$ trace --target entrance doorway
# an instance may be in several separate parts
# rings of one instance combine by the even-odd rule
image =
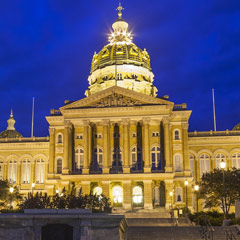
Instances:
[[[73,240],[73,227],[70,226],[66,224],[50,224],[43,227],[42,228],[42,240]]]

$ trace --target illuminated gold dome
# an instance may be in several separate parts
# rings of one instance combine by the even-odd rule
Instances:
[[[128,23],[122,19],[122,8],[121,3],[118,8],[118,19],[112,24],[113,32],[109,36],[109,44],[105,46],[99,53],[95,52],[92,61],[91,72],[89,78],[89,87],[85,94],[89,96],[112,86],[118,86],[149,95],[156,96],[157,90],[155,86],[153,85],[154,75],[151,70],[149,53],[145,49],[143,50],[136,46],[132,41],[132,34],[128,30]]]

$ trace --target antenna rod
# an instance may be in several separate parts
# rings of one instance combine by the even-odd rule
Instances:
[[[212,89],[212,93],[213,103],[213,108],[214,122],[214,131],[216,131],[216,119],[215,106],[215,102],[214,89]]]
[[[32,123],[31,134],[31,138],[33,138],[33,134],[34,120],[34,98],[33,96],[32,110]]]

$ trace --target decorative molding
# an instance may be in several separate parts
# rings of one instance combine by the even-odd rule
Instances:
[[[56,149],[56,153],[63,153],[63,147],[57,147]]]
[[[182,145],[180,144],[173,144],[173,150],[182,150]]]

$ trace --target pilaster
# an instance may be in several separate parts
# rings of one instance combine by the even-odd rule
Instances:
[[[90,166],[89,159],[89,147],[90,149],[89,142],[89,131],[90,125],[88,120],[86,120],[83,122],[84,128],[84,133],[83,137],[84,141],[83,140],[84,146],[84,162],[82,172],[84,174],[88,174],[89,172],[89,164]]]
[[[164,118],[163,120],[164,136],[164,150],[165,166],[165,172],[172,172],[173,166],[171,165],[170,154],[170,141],[169,124],[169,120],[168,118]]]
[[[129,166],[130,161],[130,157],[129,142],[130,142],[129,135],[130,137],[129,130],[129,126],[130,120],[128,119],[122,119],[123,129],[123,148],[124,146],[123,153],[123,173],[130,173],[130,164]]]
[[[102,191],[103,195],[104,195],[109,198],[110,196],[110,181],[102,181]]]
[[[53,128],[49,128],[50,141],[49,144],[50,145],[49,152],[49,162],[48,177],[53,177],[54,173],[54,167],[55,163],[54,165],[55,159],[55,129]]]
[[[108,120],[103,120],[103,147],[104,149],[103,154],[104,152],[103,157],[103,174],[107,174],[109,173],[109,169],[108,165],[109,151],[110,153],[111,149],[109,149],[110,142],[109,141],[109,129],[110,121]]]
[[[182,124],[183,134],[182,132],[183,139],[182,137],[183,141],[182,140],[183,148],[183,156],[184,166],[184,170],[186,175],[189,176],[191,175],[190,168],[189,156],[188,151],[188,123],[184,123]]]
[[[150,148],[149,131],[149,126],[150,118],[143,118],[143,130],[144,132],[143,137],[144,153],[144,171],[145,173],[149,173],[151,172],[150,159]]]
[[[153,198],[152,194],[153,196],[152,189],[152,180],[143,180],[144,186],[144,208],[147,209],[152,209],[153,207]]]
[[[82,190],[82,194],[90,194],[90,181],[82,181],[81,184]]]
[[[64,152],[63,167],[62,174],[69,174],[71,165],[70,166],[70,161],[72,161],[72,149],[71,151],[72,143],[72,137],[71,139],[72,133],[72,123],[71,125],[70,121],[65,121],[64,124]]]
[[[131,180],[124,180],[122,181],[123,185],[123,206],[127,211],[127,209],[131,209],[132,205],[132,184]]]
[[[165,186],[165,192],[166,200],[165,207],[166,209],[170,209],[171,207],[172,206],[173,206],[175,201],[173,200],[175,199],[174,196],[174,191],[173,191],[174,189],[173,180],[164,180]],[[170,192],[172,192],[172,196],[170,196]]]

